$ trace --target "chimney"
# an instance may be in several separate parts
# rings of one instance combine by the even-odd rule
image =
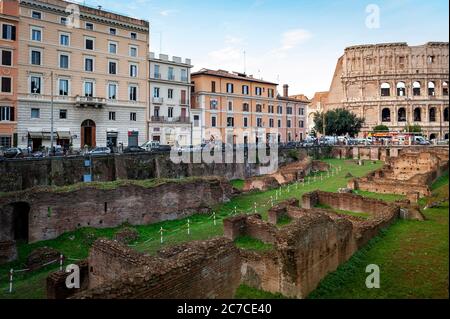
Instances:
[[[283,87],[283,96],[285,97],[289,97],[289,86],[286,84],[284,84]]]

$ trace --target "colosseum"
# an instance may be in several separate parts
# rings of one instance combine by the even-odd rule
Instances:
[[[449,58],[449,42],[429,42],[424,45],[414,46],[409,46],[405,43],[397,43],[353,46],[346,48],[343,56],[339,58],[326,101],[326,109],[331,109],[343,107],[366,119],[361,135],[373,130],[376,125],[384,124],[394,131],[403,131],[407,125],[420,125],[425,136],[431,139],[448,139],[449,131],[449,102],[448,98]]]

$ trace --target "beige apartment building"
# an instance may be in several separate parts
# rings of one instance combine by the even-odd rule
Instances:
[[[19,147],[31,146],[35,150],[50,145],[51,133],[51,102],[53,97],[53,124],[55,144],[77,148],[100,146],[117,146],[136,145],[145,141],[147,133],[147,117],[149,25],[148,21],[131,18],[123,15],[105,11],[101,7],[95,8],[59,0],[20,0],[20,26],[18,34],[19,46],[19,72],[17,126]]]
[[[405,43],[395,43],[353,46],[345,49],[345,53],[338,61],[330,89],[326,99],[326,109],[343,107],[366,119],[362,132],[363,135],[371,131],[376,126],[382,124],[388,126],[391,130],[403,131],[407,125],[420,125],[424,135],[430,139],[448,139],[449,131],[449,42],[430,42],[423,45],[409,46]]]
[[[231,73],[224,70],[215,70],[203,69],[191,75],[193,85],[192,100],[193,140],[198,143],[213,140],[219,140],[223,142],[240,144],[245,143],[256,143],[260,141],[277,141],[281,143],[302,140],[305,136],[307,124],[307,102],[288,97],[288,85],[284,86],[283,98],[279,96],[276,83],[254,78],[253,76],[235,72]]]

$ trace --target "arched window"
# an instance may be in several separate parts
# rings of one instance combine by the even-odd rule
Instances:
[[[430,141],[431,139],[431,141],[436,139],[436,134],[432,133],[434,134],[430,134],[429,139]]]
[[[406,110],[405,108],[402,108],[398,109],[398,122],[406,122]]]
[[[384,83],[382,84],[381,85],[381,96],[390,96],[390,89],[391,87],[389,83]]]
[[[444,96],[448,96],[449,95],[448,86],[448,82],[446,81],[444,81],[442,85],[442,93]]]
[[[435,96],[435,83],[431,81],[429,82],[428,83],[428,95],[431,96]]]
[[[414,122],[421,122],[421,108],[415,108],[414,111]]]
[[[430,107],[429,114],[429,122],[436,122],[436,109],[437,108],[433,107],[431,109]]]
[[[391,122],[391,112],[389,108],[384,108],[382,111],[382,122]]]
[[[397,85],[397,96],[406,96],[406,86],[404,82],[398,82]]]
[[[446,133],[444,137],[445,140],[448,140],[449,138],[449,133]]]
[[[444,110],[444,120],[445,122],[449,122],[449,109],[447,106]]]
[[[413,83],[413,96],[420,96],[421,94],[421,86],[420,82],[417,81]]]

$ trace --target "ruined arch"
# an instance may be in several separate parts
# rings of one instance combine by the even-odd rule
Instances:
[[[432,133],[431,135],[430,133],[429,140],[431,141],[436,139],[437,137],[438,136],[434,133]]]
[[[397,96],[406,96],[406,86],[405,82],[400,81],[400,82],[397,83]]]
[[[382,96],[390,96],[390,92],[391,86],[389,83],[385,82],[381,84],[380,88],[381,92],[380,91],[381,95]]]
[[[413,84],[413,96],[420,96],[421,94],[421,83],[419,81],[415,81]]]
[[[446,81],[444,81],[442,85],[442,92],[443,96],[447,96],[449,95],[448,86],[448,82]]]
[[[414,122],[421,122],[422,120],[422,111],[420,107],[416,107],[414,110],[413,116]]]
[[[447,107],[445,108],[444,109],[444,120],[445,122],[449,122],[449,108]]]
[[[382,112],[381,116],[382,114],[382,122],[391,122],[391,110],[388,108],[383,108]]]
[[[429,81],[431,82],[428,82],[428,95],[431,96],[435,96],[435,83],[433,81]]]
[[[431,107],[429,110],[429,122],[436,122],[436,109],[435,107]]]

